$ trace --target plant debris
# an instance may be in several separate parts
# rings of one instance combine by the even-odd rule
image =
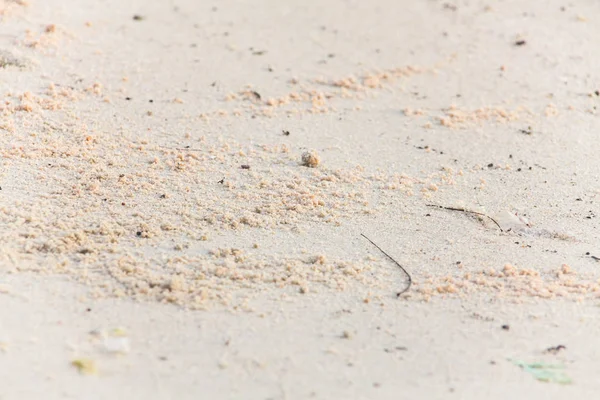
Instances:
[[[563,370],[564,366],[556,364],[557,365],[540,362],[529,363],[517,360],[509,360],[514,364],[533,375],[535,379],[544,382],[563,384],[571,384],[572,382],[571,378],[567,376]]]
[[[399,351],[407,351],[408,349],[407,347],[403,346],[397,346],[393,348],[384,348],[384,351],[387,353],[391,353]]]
[[[399,292],[397,293],[397,297],[400,297],[401,295],[409,290],[412,284],[412,278],[405,268],[401,265],[387,253],[376,244],[370,239],[363,234],[361,232],[361,235],[380,251],[403,271],[407,278],[407,284],[405,288]]]
[[[95,363],[92,359],[81,358],[80,359],[76,359],[71,362],[71,365],[77,369],[80,374],[85,375],[92,375],[97,374],[97,368]]]
[[[558,352],[562,350],[566,350],[566,346],[562,345],[557,345],[559,346],[550,347],[545,350],[545,353],[553,354],[557,354]]]
[[[531,135],[533,134],[532,127],[530,126],[528,126],[527,129],[521,129],[519,130],[521,134],[522,133],[527,135]]]
[[[26,59],[17,56],[11,52],[4,50],[0,49],[0,68],[15,67],[23,69],[31,65],[32,63]]]
[[[449,207],[432,204],[427,204],[428,207],[432,207],[453,211],[461,212],[469,214],[477,215],[488,218],[489,219],[499,228],[501,232],[505,232],[504,231],[500,225],[495,219],[490,216],[486,214],[462,208],[454,207]]]

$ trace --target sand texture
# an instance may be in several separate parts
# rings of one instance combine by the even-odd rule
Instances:
[[[600,3],[589,1],[329,1],[67,0],[0,0],[0,341],[0,399],[422,399],[593,398],[598,392],[600,249],[598,245],[600,61]]]

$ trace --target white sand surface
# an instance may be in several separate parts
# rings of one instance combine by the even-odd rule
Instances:
[[[599,263],[597,208],[600,146],[598,140],[600,3],[548,1],[232,1],[0,0],[0,371],[0,399],[414,399],[592,398],[597,395]],[[408,282],[402,270],[360,235],[367,235],[410,273],[413,285],[399,297]]]

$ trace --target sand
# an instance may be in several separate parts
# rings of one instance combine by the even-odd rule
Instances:
[[[595,51],[597,5],[587,2],[369,2],[197,2],[193,0],[132,2],[0,1],[0,94],[0,360],[0,373],[9,378],[0,389],[0,399],[51,398],[237,398],[252,399],[357,398],[558,398],[595,395],[596,313],[600,291],[595,200],[600,193],[596,113],[600,98]],[[411,274],[410,289],[405,273],[360,234],[368,236]],[[536,363],[561,364],[559,373]]]

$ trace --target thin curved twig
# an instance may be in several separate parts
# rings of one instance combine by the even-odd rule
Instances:
[[[397,293],[397,297],[399,297],[403,294],[409,290],[412,284],[412,278],[405,268],[401,265],[387,253],[365,235],[361,233],[361,235],[380,251],[403,271],[407,278],[407,284],[405,288],[399,292]]]
[[[477,215],[485,217],[489,219],[499,228],[501,232],[505,232],[504,231],[500,225],[495,219],[488,215],[483,213],[465,209],[465,208],[450,207],[442,206],[434,204],[426,204],[426,206],[431,207],[443,209],[445,210],[461,212],[469,214]]]

